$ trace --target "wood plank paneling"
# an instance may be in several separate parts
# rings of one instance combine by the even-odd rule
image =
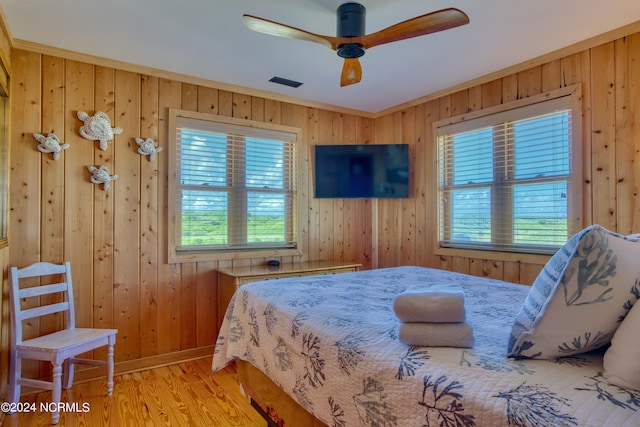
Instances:
[[[93,240],[94,261],[93,266],[93,300],[92,327],[110,328],[114,321],[112,284],[114,279],[113,273],[114,267],[113,249],[114,245],[114,206],[113,191],[93,191],[93,207],[94,217]],[[89,114],[99,111],[105,112],[112,119],[114,114],[115,72],[113,68],[97,66],[94,71],[94,105]],[[92,164],[97,167],[106,166],[110,171],[114,171],[114,158],[112,149],[100,150],[95,142],[89,142],[93,148],[94,160]],[[93,351],[93,357],[102,359],[106,358],[106,348]],[[112,140],[108,147],[112,147]],[[75,265],[71,268],[75,270]]]
[[[153,356],[157,351],[158,330],[157,326],[158,308],[157,302],[158,294],[158,270],[159,260],[158,247],[162,247],[159,240],[159,228],[162,224],[159,218],[159,164],[165,163],[160,160],[166,157],[166,146],[162,150],[153,162],[146,157],[141,160],[141,173],[140,177],[141,185],[140,204],[142,208],[140,218],[141,239],[140,244],[140,297],[139,301],[140,319],[140,353],[141,357]],[[159,142],[159,79],[151,76],[141,76],[141,94],[140,139],[152,138],[155,142]]]
[[[518,97],[519,99],[532,96],[538,94],[542,92],[542,67],[534,67],[534,68],[518,73]]]
[[[2,271],[0,307],[0,389],[4,389],[4,385],[8,383],[8,360],[10,315],[8,299],[8,282],[6,272],[10,264],[9,243],[9,239],[4,239],[0,244],[0,271]],[[5,139],[0,147],[0,156],[7,156],[3,158],[8,162],[2,167],[7,167],[4,173],[10,172],[13,166],[8,163],[10,152],[10,140],[16,136],[10,125],[10,105],[7,101],[0,111],[6,119],[4,131],[6,132]],[[0,22],[0,60],[9,74],[12,71],[10,61],[11,57],[10,52],[10,43],[9,30],[6,26],[6,21]],[[0,192],[7,201],[11,191],[9,187],[8,179],[0,179],[0,184],[4,188],[0,188]],[[7,211],[0,212],[0,217],[9,220]],[[3,205],[0,209],[9,210],[9,205]],[[6,224],[7,228],[3,231],[9,231],[9,224]],[[4,178],[9,178],[7,173]]]
[[[54,160],[52,154],[42,155],[42,177],[41,204],[42,208],[41,221],[41,256],[46,259],[50,259],[59,262],[63,261],[64,197],[64,158]],[[42,62],[43,71],[42,92],[42,135],[53,133],[57,135],[61,142],[65,143],[64,122],[64,68],[64,61],[58,58],[43,55]],[[46,324],[41,327],[42,332],[52,332],[61,328],[64,320],[59,312]],[[53,295],[40,300],[47,304],[61,301],[60,295]]]
[[[591,117],[594,106],[591,97],[591,50],[587,50],[561,59],[562,76],[561,79],[564,85],[582,84],[582,138],[583,166],[582,170],[584,179],[583,194],[583,224],[587,225],[593,223],[592,212],[592,206],[598,202],[593,199],[594,195],[590,180],[591,170],[591,157],[588,153],[592,153],[591,144]],[[603,194],[598,197],[605,197]]]
[[[548,63],[542,65],[541,69],[542,75],[542,92],[545,92],[561,88],[562,86],[562,79],[561,73],[562,65],[560,60],[555,60]]]
[[[12,117],[19,125],[11,126],[10,143],[10,181],[9,230],[11,240],[24,239],[20,245],[15,245],[10,252],[10,264],[22,266],[39,260],[40,250],[40,196],[41,155],[37,150],[33,133],[41,133],[41,88],[40,84],[41,74],[41,55],[21,51],[19,55],[14,55],[15,63],[13,69],[12,88],[11,93]]]
[[[350,238],[357,238],[358,246],[356,258],[344,261],[356,261],[362,263],[362,269],[369,269],[373,268],[373,248],[376,246],[373,239],[374,234],[373,229],[376,225],[374,222],[374,208],[371,198],[358,201],[357,208],[358,227],[353,228]],[[365,118],[360,121],[358,127],[360,134],[360,141],[366,144],[371,143],[375,137],[375,122],[371,119]]]
[[[39,261],[41,244],[40,215],[41,154],[36,148],[32,133],[41,133],[41,88],[40,84],[41,74],[41,55],[24,52],[13,56],[15,63],[13,67],[14,76],[11,85],[11,99],[12,117],[25,125],[29,130],[19,126],[12,126],[10,132],[10,144],[9,153],[10,157],[9,222],[8,226],[9,238],[9,265],[24,266]],[[24,376],[40,376],[40,363],[25,360],[22,367]],[[40,323],[35,319],[23,328],[23,338],[34,337],[39,333]],[[11,242],[20,242],[19,246]],[[42,327],[48,329],[47,324]]]
[[[167,191],[168,181],[168,157],[165,149],[164,156],[158,156],[158,171],[160,182],[158,190],[158,251],[158,269],[157,301],[157,328],[154,332],[157,336],[157,345],[154,354],[161,354],[179,351],[180,347],[180,300],[179,265],[167,263],[167,243],[168,205]],[[159,123],[159,140],[164,147],[169,140],[168,117],[170,108],[181,108],[181,98],[182,90],[180,82],[160,78],[159,82],[158,99]],[[210,100],[209,108],[214,108],[217,104],[217,92],[214,92],[216,97]],[[204,108],[200,102],[198,108]]]
[[[418,200],[417,196],[416,173],[418,150],[417,151],[416,118],[416,108],[414,107],[401,112],[400,121],[400,125],[402,132],[401,138],[395,141],[409,145],[409,193],[410,197],[400,200],[401,204],[401,213],[402,239],[400,249],[400,259],[399,263],[402,265],[415,265],[417,256],[416,251],[417,246],[416,237],[416,204]]]
[[[63,152],[60,160],[54,160],[52,155],[42,155],[42,202],[41,225],[42,233],[41,256],[54,262],[62,262],[63,251],[64,203],[64,187],[63,183],[65,157]],[[42,62],[43,71],[42,92],[42,116],[41,133],[45,135],[52,133],[56,134],[62,143],[65,143],[64,90],[65,83],[64,78],[64,63],[62,59],[43,55]]]
[[[113,183],[114,211],[114,325],[119,331],[118,335],[119,351],[116,360],[129,360],[139,358],[141,353],[140,338],[140,314],[139,309],[140,287],[140,156],[137,152],[135,137],[140,137],[140,78],[136,74],[117,70],[115,76],[115,103],[113,125],[124,129],[121,134],[115,136],[113,145],[114,163],[113,173],[120,177]]]
[[[253,119],[305,129],[307,125],[307,109],[296,105],[267,102],[254,98],[253,103],[262,107],[262,115],[257,115],[255,106]],[[311,186],[311,177],[309,172],[312,168],[310,155],[311,151],[308,140],[308,132],[303,132],[301,141],[297,144],[295,172],[296,176],[296,192],[302,206],[310,206],[313,193]],[[310,209],[303,209],[296,218],[300,225],[300,235],[298,236],[299,246],[302,256],[297,259],[301,261],[306,261],[317,258],[310,258]],[[291,256],[287,259],[280,260],[284,262],[292,262]]]
[[[622,234],[636,233],[640,228],[640,175],[638,166],[640,160],[640,33],[615,41],[616,95],[616,149],[617,183],[618,228]]]
[[[197,337],[197,309],[193,309],[197,307],[197,263],[181,263],[180,292],[180,299],[181,305],[180,310],[181,316],[180,349],[187,349],[196,347]]]
[[[381,268],[396,265],[396,258],[399,252],[399,240],[401,236],[396,229],[398,221],[394,206],[398,204],[386,199],[376,199],[374,202],[374,209],[377,209],[377,220],[375,226],[377,229],[377,243],[375,243],[377,250],[377,261],[375,265]],[[389,143],[394,140],[394,133],[396,128],[395,119],[397,113],[380,118],[377,122],[375,143]]]
[[[314,188],[315,182],[311,176],[309,178],[307,189],[309,195],[308,214],[308,225],[309,229],[308,236],[309,236],[307,258],[309,260],[321,260],[320,255],[321,230],[320,226],[321,222],[321,200],[314,198]],[[315,167],[312,147],[320,143],[319,116],[319,110],[311,108],[307,112],[306,131],[309,154],[311,165],[310,170]],[[302,171],[302,166],[300,166],[299,171]]]
[[[599,195],[598,202],[592,205],[592,220],[611,230],[617,229],[617,219],[615,167],[616,145],[610,143],[616,139],[615,57],[615,43],[611,42],[592,49],[591,64],[592,70],[591,92],[593,103],[601,107],[594,110],[592,114],[592,132],[591,137],[592,143],[590,172],[586,178],[590,183],[593,192]]]
[[[196,281],[196,304],[194,312],[196,313],[196,346],[201,347],[215,344],[217,336],[216,331],[212,330],[212,325],[216,325],[218,316],[217,311],[217,302],[216,298],[217,292],[217,275],[216,273],[217,263],[213,262],[200,262],[197,264]]]
[[[66,61],[65,72],[65,97],[66,123],[65,142],[70,144],[71,148],[65,152],[65,208],[63,215],[65,220],[64,229],[64,260],[73,260],[72,266],[74,283],[74,295],[76,307],[86,308],[76,311],[76,325],[89,328],[93,322],[93,312],[89,308],[93,306],[94,234],[94,192],[96,187],[85,185],[91,173],[87,170],[87,165],[94,165],[94,153],[97,142],[84,139],[79,135],[78,130],[84,123],[77,118],[77,113],[81,111],[90,115],[94,114],[94,88],[95,82],[94,67],[88,64],[72,61]]]
[[[502,102],[502,87],[503,85],[501,80],[496,80],[482,85],[482,91],[481,108],[486,108],[498,105]]]
[[[8,383],[9,367],[9,348],[10,312],[8,298],[3,296],[0,305],[0,318],[1,322],[0,329],[1,344],[0,359],[0,384],[2,384],[2,389]],[[0,248],[0,265],[4,273],[9,265],[9,246]],[[4,274],[0,283],[2,283],[3,295],[7,295],[8,289],[8,280]]]
[[[333,242],[334,238],[334,200],[330,199],[319,199],[317,204],[319,213],[319,229],[317,245],[318,245],[318,256],[317,260],[329,260],[334,259],[334,246]],[[318,113],[318,144],[333,144],[333,139],[334,125],[333,123],[334,115],[328,111],[320,110]]]

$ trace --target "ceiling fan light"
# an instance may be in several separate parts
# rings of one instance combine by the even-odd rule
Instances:
[[[343,58],[359,58],[365,54],[365,49],[362,45],[354,43],[350,43],[348,44],[344,44],[339,46],[336,51],[339,56]]]

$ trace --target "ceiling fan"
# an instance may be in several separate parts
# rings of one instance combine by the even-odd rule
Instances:
[[[362,80],[362,69],[358,58],[364,55],[366,49],[392,42],[403,40],[449,29],[469,23],[469,18],[465,13],[455,8],[449,8],[433,12],[407,20],[370,34],[365,35],[365,22],[366,10],[363,5],[356,3],[346,3],[339,6],[337,10],[337,37],[316,34],[284,24],[247,14],[243,15],[243,22],[251,30],[267,34],[318,43],[336,51],[339,56],[345,59],[341,75],[340,86],[354,85]]]

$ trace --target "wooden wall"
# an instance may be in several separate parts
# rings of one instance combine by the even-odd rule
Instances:
[[[640,233],[640,115],[640,32],[627,36],[476,85],[384,115],[376,120],[376,141],[399,141],[412,144],[414,196],[405,201],[396,202],[380,201],[377,213],[379,219],[377,244],[379,267],[411,263],[529,284],[534,280],[547,257],[490,256],[462,251],[441,255],[436,252],[436,168],[432,122],[574,84],[582,85],[582,112],[584,164],[584,225],[596,223],[623,234]]]
[[[42,260],[57,262],[71,260],[74,270],[79,326],[114,326],[120,330],[116,351],[117,370],[123,371],[210,353],[215,339],[216,300],[215,269],[233,261],[171,264],[166,263],[167,181],[167,150],[160,153],[156,164],[138,155],[134,137],[153,137],[162,147],[167,145],[167,110],[172,107],[300,127],[304,135],[299,148],[298,193],[307,209],[300,213],[302,261],[330,259],[361,262],[365,268],[411,264],[442,268],[530,284],[547,258],[497,257],[466,253],[436,254],[435,163],[431,123],[440,119],[577,83],[582,84],[585,185],[585,223],[597,223],[622,233],[640,232],[639,192],[640,130],[640,34],[634,34],[495,78],[375,117],[348,113],[251,94],[229,91],[176,78],[167,78],[21,49],[12,50],[12,95],[10,239],[9,264],[23,265]],[[378,143],[403,142],[411,144],[413,195],[405,200],[317,200],[313,198],[310,149],[315,143]],[[77,111],[105,111],[124,132],[116,136],[106,152],[78,136]],[[72,147],[57,161],[39,152],[32,134],[53,132]],[[90,183],[86,165],[106,165],[120,177],[107,192]],[[32,376],[42,374],[42,366],[30,366]],[[45,330],[52,325],[31,324],[32,330]],[[232,263],[263,263],[263,258]]]
[[[303,255],[298,260],[340,260],[361,262],[365,268],[371,268],[371,202],[363,200],[314,200],[310,174],[310,146],[317,143],[369,143],[373,135],[373,120],[369,119],[105,67],[14,48],[12,89],[13,127],[11,138],[11,264],[22,266],[38,261],[60,262],[69,259],[73,267],[78,326],[114,327],[119,329],[116,348],[117,370],[133,369],[150,364],[212,353],[216,334],[216,267],[232,265],[232,261],[168,264],[166,260],[167,222],[167,149],[160,153],[155,163],[138,154],[134,137],[152,138],[165,148],[168,140],[167,118],[170,107],[300,127],[304,135],[298,149],[297,190],[304,207],[299,218],[303,225],[299,241]],[[76,116],[78,111],[108,113],[113,126],[124,128],[104,152],[94,143],[80,137],[78,130],[83,123]],[[71,147],[57,161],[39,151],[33,133],[54,133]],[[91,183],[87,165],[105,165],[119,177],[107,192]],[[263,263],[264,259],[233,261],[233,265]],[[32,330],[46,330],[50,325],[31,324]]]

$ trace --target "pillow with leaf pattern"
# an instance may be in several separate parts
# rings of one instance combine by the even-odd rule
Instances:
[[[548,359],[573,355],[593,350],[608,344],[620,323],[640,296],[640,240],[616,234],[598,225],[592,225],[575,234],[547,263],[534,282],[513,324],[507,350],[508,357]]]
[[[624,320],[614,334],[611,341],[611,345],[604,354],[603,361],[604,375],[607,379],[609,383],[624,388],[640,390],[640,366],[638,362],[640,359],[640,341],[638,338],[638,332],[640,329],[640,303],[636,303],[630,310]]]

